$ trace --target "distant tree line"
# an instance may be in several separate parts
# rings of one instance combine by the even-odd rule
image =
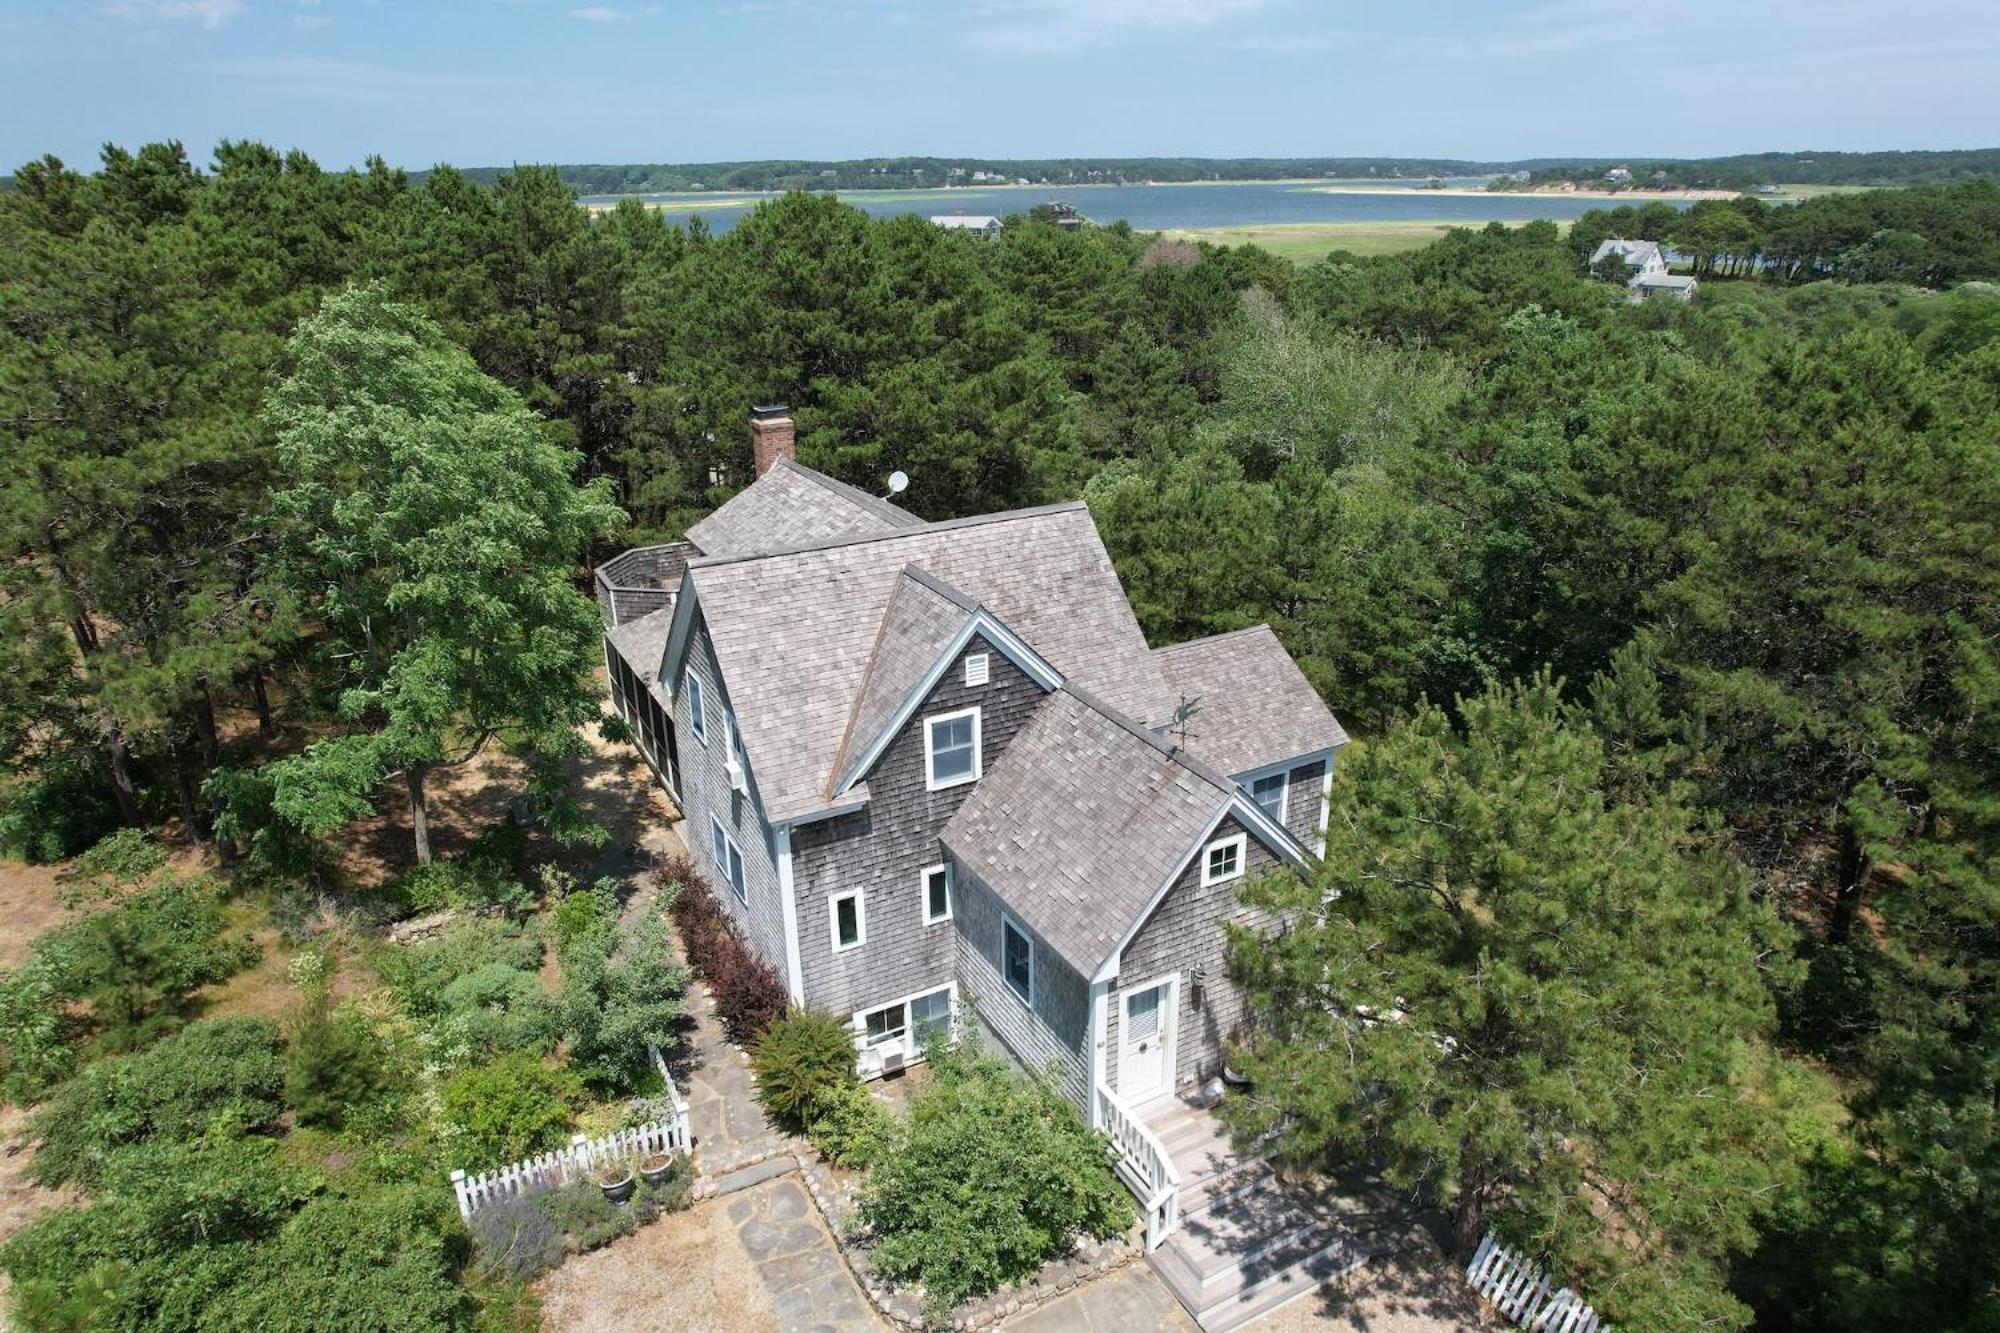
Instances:
[[[1154,643],[1270,623],[1359,740],[1335,781],[1344,825],[1288,939],[1239,941],[1237,965],[1274,1027],[1302,1039],[1253,1067],[1289,1152],[1380,1162],[1419,1197],[1532,1248],[1621,1326],[1652,1329],[1987,1329],[2000,1315],[2000,660],[2000,388],[2000,296],[1990,286],[1993,186],[1968,185],[1753,207],[1595,213],[1567,239],[1552,222],[1458,231],[1409,254],[1297,266],[1263,252],[1169,242],[1116,225],[1069,232],[1020,216],[986,242],[799,192],[763,204],[722,237],[629,202],[593,215],[554,168],[522,168],[483,188],[460,172],[324,171],[305,156],[232,141],[199,170],[176,143],[109,151],[93,175],[40,160],[0,200],[0,846],[60,857],[125,821],[190,835],[270,825],[273,808],[330,826],[389,776],[457,760],[493,725],[546,754],[580,713],[572,686],[591,634],[550,589],[618,543],[674,536],[749,480],[748,404],[790,402],[804,461],[866,488],[903,469],[911,507],[935,519],[1084,495]],[[1824,230],[1797,263],[1767,239],[1744,251],[1781,281],[1713,284],[1695,304],[1624,305],[1584,268],[1592,235],[1729,224]],[[275,701],[274,727],[305,763],[231,782],[229,720]],[[515,602],[551,608],[496,675],[473,669]],[[1943,259],[1925,269],[1863,263],[1881,231],[1914,235]],[[515,499],[579,483],[541,523]]]
[[[1832,278],[1852,282],[1902,282],[1937,288],[1970,280],[2000,280],[2000,181],[1973,181],[1960,184],[1838,193],[1775,207],[1755,198],[1700,201],[1683,210],[1659,201],[1592,211],[1575,222],[1570,233],[1571,247],[1587,257],[1604,238],[1615,236],[1660,241],[1682,256],[1702,276],[1763,276],[1786,284]]]
[[[1943,183],[2000,176],[2000,148],[1930,151],[1761,153],[1697,159],[1613,159],[1536,164],[1509,164],[1504,172],[1529,171],[1526,181],[1496,180],[1494,188],[1507,189],[1568,182],[1586,186],[1639,189],[1682,188],[1748,190],[1767,185],[1794,184],[1878,186]],[[1622,167],[1630,177],[1607,183],[1606,173]]]

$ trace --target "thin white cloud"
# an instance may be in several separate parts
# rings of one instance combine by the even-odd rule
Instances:
[[[989,50],[1015,54],[1064,54],[1084,50],[1137,32],[1176,29],[1204,28],[1268,8],[1273,0],[988,0],[974,8],[975,22],[967,37],[975,45]]]
[[[610,23],[623,21],[629,17],[625,12],[610,6],[594,5],[569,10],[570,18],[597,23]]]
[[[119,17],[139,20],[152,19],[174,22],[193,21],[210,30],[221,27],[243,10],[245,0],[119,0],[107,7],[107,12]]]

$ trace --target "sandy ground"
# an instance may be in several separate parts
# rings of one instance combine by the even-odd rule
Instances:
[[[1496,1316],[1462,1279],[1457,1270],[1426,1240],[1419,1240],[1398,1253],[1369,1264],[1247,1326],[1253,1333],[1456,1333],[1507,1329],[1507,1323]]]
[[[650,1333],[721,1333],[725,1330],[774,1329],[778,1323],[775,1307],[726,1214],[728,1198],[707,1200],[682,1213],[667,1216],[604,1248],[569,1260],[541,1283],[543,1329],[551,1333],[611,1333],[618,1329]]]
[[[0,1241],[12,1236],[43,1215],[78,1198],[74,1190],[51,1190],[31,1183],[25,1176],[34,1154],[23,1138],[29,1113],[16,1106],[0,1104]],[[0,1272],[0,1331],[11,1326],[5,1312],[8,1284],[7,1276]]]

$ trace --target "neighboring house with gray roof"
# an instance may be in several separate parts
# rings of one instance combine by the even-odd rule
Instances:
[[[681,809],[691,850],[743,935],[779,971],[796,1003],[832,1011],[852,1024],[862,1072],[877,1075],[921,1058],[921,1042],[970,1000],[984,1037],[1057,1082],[1099,1124],[1118,1107],[1157,1104],[1215,1078],[1243,1003],[1226,976],[1224,922],[1259,919],[1237,897],[1247,876],[1272,867],[1304,870],[1323,843],[1330,771],[1347,735],[1272,633],[1262,626],[1156,650],[1147,645],[1087,508],[1074,503],[930,523],[793,462],[788,418],[760,408],[757,480],[672,545],[618,556],[600,579],[613,698]],[[662,592],[667,603],[624,620],[622,608]]]
[[[1666,272],[1668,267],[1658,242],[1614,237],[1601,241],[1590,257],[1589,266],[1594,273],[1600,261],[1616,256],[1622,262],[1632,276]]]

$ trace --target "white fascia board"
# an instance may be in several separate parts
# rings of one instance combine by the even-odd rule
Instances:
[[[782,824],[773,831],[785,942],[787,990],[794,1005],[804,1007],[801,945],[799,935],[793,856],[791,843],[792,825]]]
[[[1092,977],[1093,984],[1108,982],[1119,975],[1123,951],[1153,914],[1195,858],[1208,844],[1224,819],[1233,814],[1246,829],[1283,860],[1302,873],[1308,869],[1304,851],[1292,837],[1269,819],[1247,794],[1238,790],[1222,805],[1184,852],[1174,863],[1144,907],[1121,933],[1116,945]]]
[[[1008,628],[979,605],[909,694],[905,697],[887,724],[843,775],[831,794],[837,797],[853,787],[869,771],[976,635],[982,635],[1045,691],[1053,692],[1063,685],[1062,675]]]
[[[1300,766],[1323,760],[1330,765],[1337,747],[1325,747],[1273,762],[1232,775],[1233,780],[1247,788],[1258,779],[1282,773],[1289,775],[1291,770]]]
[[[690,645],[695,614],[698,610],[699,596],[693,581],[694,571],[690,570],[684,577],[682,587],[675,600],[674,620],[656,674],[656,682],[669,693],[669,697],[677,701],[679,692],[680,669]]]

